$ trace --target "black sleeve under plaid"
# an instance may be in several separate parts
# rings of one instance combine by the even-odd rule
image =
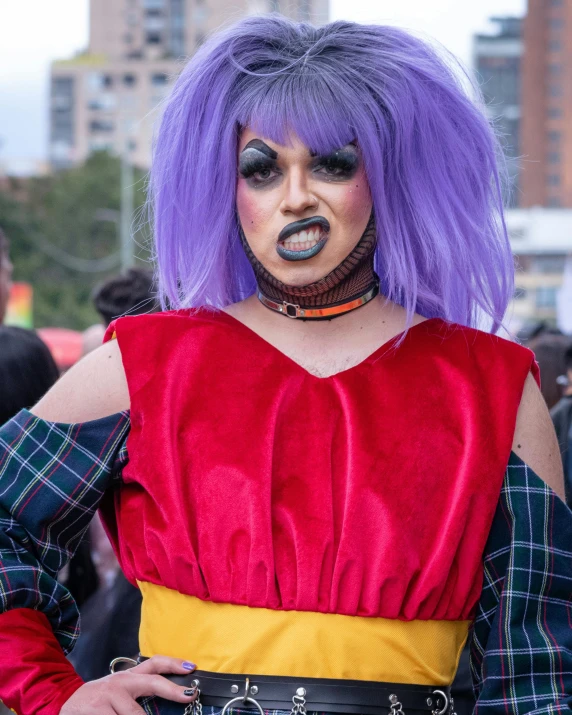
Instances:
[[[57,574],[72,555],[96,510],[104,492],[119,474],[127,459],[125,443],[129,428],[129,413],[120,413],[95,421],[68,425],[44,421],[24,410],[0,428],[0,613],[15,608],[30,608],[42,611],[46,615],[59,642],[66,653],[70,651],[78,635],[78,610],[70,594],[57,580]]]
[[[524,462],[512,453],[485,554],[483,590],[474,625],[471,647],[472,670],[477,698],[476,714],[486,715],[570,713],[572,706],[572,512]]]

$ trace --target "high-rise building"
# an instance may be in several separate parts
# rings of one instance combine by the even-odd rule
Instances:
[[[524,44],[522,90],[522,206],[572,207],[572,54],[570,50],[572,39],[572,0],[528,0],[528,11],[524,23]]]
[[[225,23],[246,15],[280,12],[291,18],[321,24],[328,21],[329,0],[235,0],[231,3],[226,0],[91,0],[89,44],[86,52],[71,59],[53,63],[51,70],[50,116],[50,160],[53,168],[62,168],[82,163],[92,151],[106,149],[122,155],[127,151],[131,163],[141,167],[149,167],[153,129],[156,122],[161,103],[181,69],[185,58],[193,53],[209,34]]]
[[[490,19],[496,26],[496,31],[488,34],[479,34],[474,37],[474,65],[479,83],[485,99],[487,112],[499,134],[507,160],[508,182],[506,203],[514,206],[519,205],[521,197],[520,155],[522,151],[521,142],[521,66],[523,51],[522,28],[522,19],[513,17],[498,17]]]

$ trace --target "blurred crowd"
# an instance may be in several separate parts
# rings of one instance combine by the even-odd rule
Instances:
[[[80,675],[87,680],[103,677],[108,673],[110,660],[120,656],[134,656],[138,649],[138,631],[141,603],[139,591],[126,581],[120,571],[100,521],[95,519],[72,560],[60,576],[78,603],[82,614],[82,634],[71,658]],[[22,409],[31,408],[58,379],[63,366],[57,364],[48,347],[35,331],[4,325],[12,273],[8,240],[0,228],[0,425]],[[572,339],[542,324],[518,338],[534,351],[541,370],[543,396],[550,411],[559,440],[565,476],[567,500],[572,507],[572,461],[569,457],[572,437]],[[104,282],[94,290],[93,301],[101,321],[83,333],[83,354],[100,346],[107,327],[116,316],[159,311],[152,272],[139,268],[133,268]],[[457,680],[458,689],[466,694],[467,703],[471,700],[467,653],[463,656]]]
[[[114,657],[137,654],[141,599],[139,591],[126,581],[122,574],[100,521],[95,518],[70,563],[60,574],[60,579],[70,591],[78,604],[82,615],[82,634],[71,658],[80,675],[86,680],[96,679],[109,674],[109,663]],[[8,239],[0,227],[0,424],[4,423],[21,410],[31,408],[50,388],[69,365],[57,363],[49,348],[35,331],[4,324],[9,296],[13,269],[10,259]],[[92,299],[101,321],[83,332],[82,351],[84,355],[101,345],[105,331],[114,318],[122,315],[154,312],[159,310],[152,272],[141,268],[133,268],[104,282],[95,289]]]

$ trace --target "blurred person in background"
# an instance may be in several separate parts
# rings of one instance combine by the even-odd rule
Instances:
[[[541,392],[549,410],[553,408],[562,397],[562,389],[558,382],[558,378],[566,372],[565,353],[570,344],[570,338],[559,332],[554,331],[542,330],[539,334],[529,340],[526,344],[534,353],[540,369],[541,381]]]
[[[152,271],[147,269],[137,267],[128,269],[124,272],[107,280],[95,288],[93,295],[93,302],[95,307],[102,319],[103,324],[106,328],[113,320],[121,316],[142,314],[155,312],[160,309],[157,298],[157,289]]]
[[[152,271],[141,268],[131,268],[107,280],[95,288],[92,298],[95,307],[101,317],[102,323],[94,325],[84,331],[83,335],[84,347],[84,356],[101,345],[105,333],[105,329],[113,319],[123,315],[132,315],[155,312],[159,309],[156,286]]]
[[[32,407],[55,383],[59,376],[59,371],[48,348],[35,332],[21,328],[0,325],[0,424],[6,422],[22,409]]]
[[[558,387],[562,392],[562,397],[550,411],[551,416],[556,432],[560,449],[564,472],[567,504],[572,508],[572,459],[570,459],[572,440],[571,428],[572,424],[572,346],[568,340],[566,349],[563,354],[563,369],[559,376]]]
[[[9,255],[9,246],[7,238],[2,229],[0,227],[0,325],[4,322],[10,293],[13,267]]]

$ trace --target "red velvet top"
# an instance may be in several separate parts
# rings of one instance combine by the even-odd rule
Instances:
[[[291,609],[399,619],[470,619],[481,590],[483,553],[511,449],[517,411],[527,373],[536,366],[531,351],[492,335],[432,319],[410,329],[401,344],[394,338],[356,366],[324,379],[312,375],[227,313],[203,310],[123,318],[110,327],[108,338],[116,331],[129,386],[132,424],[128,442],[129,461],[113,509],[107,509],[107,519],[123,569],[129,579],[153,582],[202,599],[276,609]]]

